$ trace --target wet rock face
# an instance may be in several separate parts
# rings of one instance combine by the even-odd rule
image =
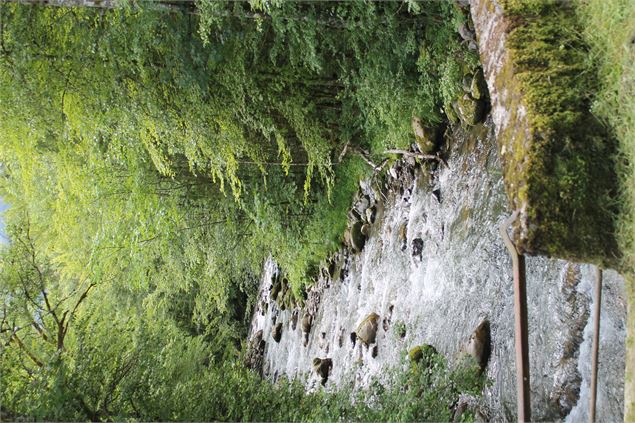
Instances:
[[[491,345],[490,322],[487,320],[482,321],[471,335],[466,347],[466,352],[476,360],[482,370],[484,370],[488,363],[491,352]]]
[[[550,418],[563,418],[568,415],[579,400],[582,380],[578,367],[578,360],[580,352],[580,347],[584,338],[584,329],[590,315],[590,301],[588,297],[579,293],[578,289],[581,279],[580,265],[568,264],[561,282],[560,290],[565,297],[566,301],[559,313],[563,322],[570,322],[568,336],[562,343],[561,352],[555,365],[557,369],[553,377],[554,384],[549,399],[554,412]]]
[[[378,329],[380,316],[373,312],[366,317],[358,326],[356,332],[357,337],[361,342],[367,346],[371,344],[375,343],[377,331]]]
[[[263,372],[264,355],[265,349],[266,344],[263,338],[263,330],[258,330],[251,339],[249,343],[247,348],[247,352],[245,358],[245,366],[255,371],[262,376]]]

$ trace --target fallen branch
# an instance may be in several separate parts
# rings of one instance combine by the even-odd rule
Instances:
[[[409,151],[405,150],[395,149],[384,150],[384,154],[397,154],[408,157],[412,157],[427,160],[435,160],[441,163],[447,167],[447,163],[439,155],[435,155],[419,153]]]

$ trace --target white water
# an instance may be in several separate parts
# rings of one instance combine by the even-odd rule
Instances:
[[[319,295],[321,299],[310,334],[308,345],[304,346],[300,322],[292,331],[290,310],[282,311],[271,301],[265,311],[259,304],[254,314],[251,335],[262,328],[265,340],[264,373],[272,379],[284,375],[305,380],[308,389],[318,388],[320,378],[311,371],[313,357],[331,358],[334,365],[326,388],[351,379],[361,388],[384,369],[398,364],[406,351],[417,344],[430,343],[452,361],[483,317],[491,321],[492,355],[486,372],[494,383],[484,391],[483,405],[493,420],[513,420],[515,413],[514,315],[511,261],[500,237],[497,226],[509,215],[491,126],[488,122],[488,130],[472,136],[455,135],[447,167],[441,166],[432,183],[419,171],[412,186],[405,189],[405,195],[389,193],[362,253],[348,256],[349,270],[344,280],[332,281],[321,278],[311,295]],[[586,420],[590,366],[593,267],[544,258],[527,258],[527,273],[529,310],[532,408],[534,419],[558,419],[559,413],[548,400],[562,385],[563,376],[574,375],[577,367],[582,378],[581,399],[566,420],[575,421]],[[623,404],[625,295],[622,278],[613,271],[605,271],[604,280],[598,411],[598,421],[621,421]],[[353,348],[349,335],[371,311],[386,319],[391,305],[393,309],[387,332],[380,326],[377,336],[377,357],[359,343]],[[585,340],[568,361],[565,356],[565,344],[575,338],[576,316],[583,316],[577,331]],[[263,302],[269,302],[268,293],[272,275],[277,271],[275,264],[269,261],[265,266],[261,294]],[[270,336],[274,321],[284,323],[281,342],[276,344]],[[421,237],[424,247],[421,261],[412,257],[412,241]],[[407,223],[407,248],[403,251],[398,230],[403,223]],[[396,321],[406,325],[406,336],[402,339],[395,333]],[[367,185],[364,190],[371,197],[377,194]],[[441,202],[431,192],[440,188]]]

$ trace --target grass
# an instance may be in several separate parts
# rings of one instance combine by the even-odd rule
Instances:
[[[597,64],[601,83],[602,84],[592,107],[593,113],[612,128],[618,139],[621,158],[619,171],[621,191],[621,210],[618,220],[618,239],[623,256],[621,266],[627,280],[627,288],[630,306],[635,305],[635,293],[633,289],[635,278],[633,270],[635,263],[635,3],[631,0],[577,0],[577,10],[583,25],[583,36],[591,48],[591,59]],[[629,312],[627,326],[628,333],[626,365],[625,398],[625,421],[635,421],[635,350],[633,346],[635,331],[635,313]]]

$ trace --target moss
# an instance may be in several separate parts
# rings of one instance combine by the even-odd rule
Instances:
[[[590,105],[597,88],[597,72],[587,61],[588,49],[579,36],[578,25],[575,12],[569,3],[543,0],[529,1],[510,0],[502,3],[510,26],[506,45],[510,59],[502,68],[498,83],[518,93],[507,106],[512,116],[512,122],[525,122],[522,126],[509,125],[501,135],[501,143],[509,153],[504,159],[506,187],[515,207],[523,207],[529,224],[519,247],[526,252],[560,257],[568,259],[613,264],[618,254],[614,228],[616,187],[615,161],[616,143],[614,138],[590,112]]]
[[[423,345],[414,347],[410,350],[408,354],[410,361],[413,365],[419,365],[425,367],[431,366],[434,357],[438,354],[437,350],[433,346],[428,344]]]

